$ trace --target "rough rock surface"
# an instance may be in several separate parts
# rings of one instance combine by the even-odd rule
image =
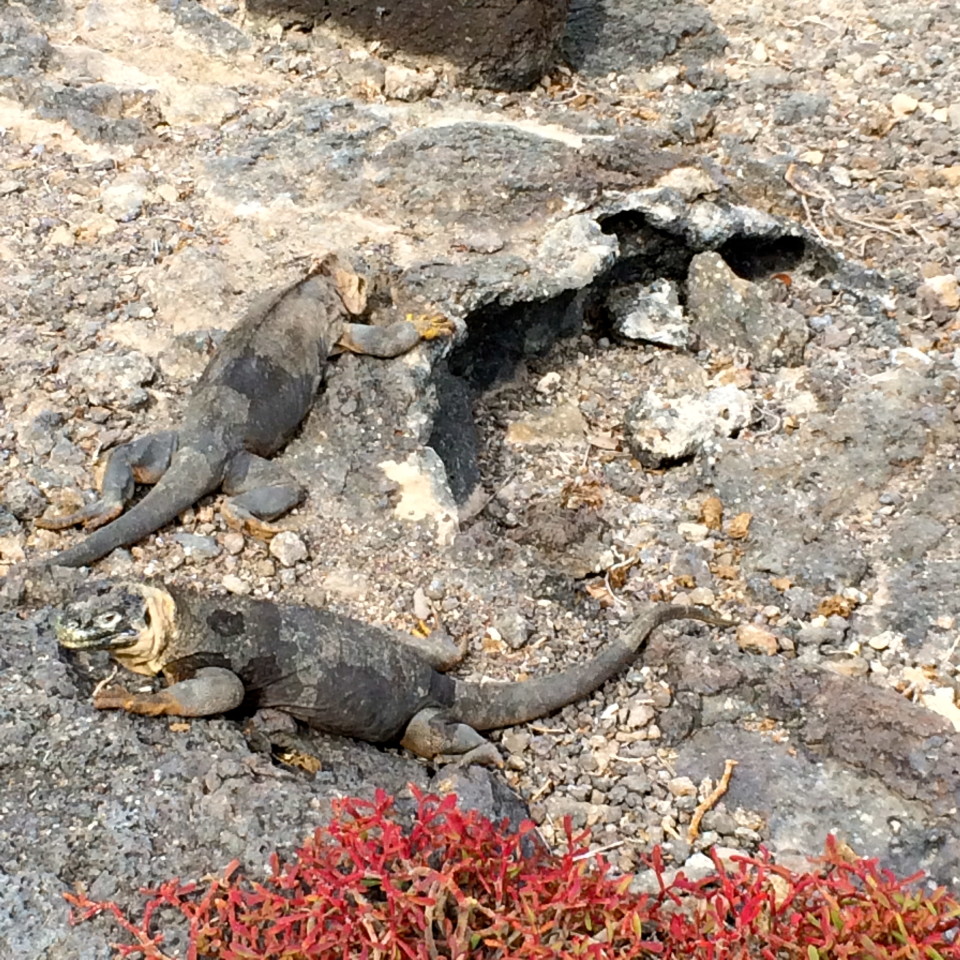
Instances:
[[[924,864],[941,880],[957,882],[958,858],[949,816],[956,799],[958,400],[956,266],[960,259],[960,91],[951,53],[960,43],[956,3],[777,3],[647,4],[634,0],[573,5],[565,43],[571,62],[524,95],[455,88],[439,59],[412,70],[320,28],[251,23],[233,3],[44,0],[3,6],[0,18],[0,565],[45,557],[82,534],[36,531],[31,521],[44,510],[84,503],[102,450],[171,422],[218,340],[262,289],[293,279],[313,255],[337,248],[371,275],[372,321],[439,309],[457,321],[458,337],[386,363],[343,355],[302,431],[280,458],[311,492],[273,546],[229,531],[211,498],[156,536],[99,563],[98,571],[316,603],[413,632],[423,619],[469,647],[464,673],[504,678],[539,674],[590,654],[650,598],[704,602],[742,617],[750,631],[669,628],[620,680],[552,717],[499,735],[505,772],[470,771],[471,800],[498,814],[500,777],[526,802],[549,843],[563,814],[592,828],[625,870],[654,842],[678,865],[712,845],[749,850],[762,840],[783,858],[818,851],[827,830],[907,871]],[[105,958],[116,931],[104,920],[69,929],[59,894],[76,883],[131,904],[140,885],[218,870],[236,855],[253,871],[275,845],[287,850],[326,815],[331,795],[429,785],[433,771],[399,752],[316,736],[319,774],[290,769],[252,751],[232,718],[170,724],[92,712],[89,677],[58,656],[50,628],[53,597],[19,605],[8,576],[0,673],[0,956]],[[621,337],[611,294],[669,284],[692,331],[691,274],[705,257],[716,265],[709,301],[750,293],[753,341],[722,331],[670,348]],[[737,391],[750,415],[692,453],[648,470],[630,453],[630,409],[649,393],[699,404],[715,390]],[[689,841],[690,816],[730,758],[738,760],[729,791]],[[780,317],[797,337],[781,357]]]
[[[478,0],[454,5],[446,0],[366,0],[358,3],[354,0],[247,0],[246,9],[252,14],[277,16],[282,23],[303,25],[332,24],[364,39],[382,44],[383,53],[398,52],[444,58],[454,66],[458,81],[507,90],[528,88],[553,67],[566,20],[568,0]]]

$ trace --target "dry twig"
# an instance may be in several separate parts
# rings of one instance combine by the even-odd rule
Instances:
[[[704,815],[724,796],[728,788],[734,767],[737,765],[737,761],[728,759],[725,763],[725,769],[716,788],[698,805],[693,814],[688,830],[687,840],[692,843],[699,835],[700,824]]]

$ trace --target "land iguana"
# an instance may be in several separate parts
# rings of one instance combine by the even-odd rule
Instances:
[[[529,722],[584,697],[635,660],[650,631],[669,620],[690,619],[726,626],[730,624],[706,608],[655,604],[594,658],[550,676],[525,682],[469,682],[447,676],[416,651],[380,628],[325,610],[237,596],[209,597],[180,587],[111,582],[92,586],[64,606],[54,627],[60,646],[74,650],[106,649],[120,665],[142,675],[162,674],[169,685],[155,692],[133,693],[122,687],[106,687],[94,693],[95,708],[120,709],[136,714],[192,717],[269,708],[282,711],[315,728],[376,743],[398,742],[422,757],[458,756],[461,762],[499,762],[499,753],[479,732]]]
[[[51,559],[56,565],[73,567],[91,564],[118,547],[134,543],[168,523],[205,495],[221,487],[228,497],[221,511],[228,523],[265,537],[277,531],[268,525],[301,501],[305,492],[292,476],[268,459],[288,442],[309,410],[331,355],[345,350],[385,358],[410,351],[419,341],[451,332],[449,323],[438,317],[411,318],[381,327],[348,322],[348,316],[362,314],[366,304],[364,281],[332,253],[314,264],[307,276],[286,287],[263,296],[237,326],[228,332],[192,391],[181,428],[155,433],[113,449],[105,464],[98,501],[69,516],[39,519],[38,527],[57,530],[80,524],[97,532]],[[138,483],[157,485],[128,512],[123,513]]]

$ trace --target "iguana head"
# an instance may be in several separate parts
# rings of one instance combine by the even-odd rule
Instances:
[[[172,597],[164,590],[142,584],[121,583],[94,584],[80,596],[65,606],[54,622],[54,629],[60,646],[75,650],[107,650],[126,667],[141,673],[154,674],[162,668],[161,658],[171,631],[174,605]]]

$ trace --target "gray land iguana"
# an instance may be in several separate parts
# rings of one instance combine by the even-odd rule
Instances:
[[[398,742],[423,757],[456,755],[464,762],[499,762],[499,753],[479,732],[523,723],[546,715],[589,694],[634,661],[651,630],[672,619],[692,619],[723,626],[731,625],[708,609],[664,604],[653,605],[594,658],[550,676],[525,682],[468,682],[445,675],[421,655],[380,628],[320,609],[235,596],[211,597],[180,588],[115,582],[91,586],[63,608],[54,628],[61,646],[70,649],[105,649],[128,670],[151,676],[162,673],[169,685],[155,692],[138,693],[111,686],[96,691],[93,704],[100,709],[122,709],[135,714],[201,717],[241,709],[248,712],[261,708],[278,709],[319,730],[378,743]]]
[[[230,524],[267,537],[276,530],[267,525],[301,501],[305,491],[285,470],[267,460],[288,442],[307,413],[323,377],[328,356],[345,350],[385,358],[406,353],[421,340],[449,333],[452,327],[443,318],[419,317],[380,327],[348,322],[348,316],[361,314],[366,306],[364,281],[332,253],[313,265],[307,276],[284,288],[266,294],[225,338],[193,389],[180,430],[154,433],[112,450],[104,468],[98,501],[70,516],[38,519],[37,526],[56,530],[82,523],[97,532],[51,559],[57,566],[87,566],[120,546],[131,544],[164,526],[205,495],[221,487],[229,497],[221,511]],[[145,497],[124,515],[123,510],[133,496],[136,483],[156,484]]]

